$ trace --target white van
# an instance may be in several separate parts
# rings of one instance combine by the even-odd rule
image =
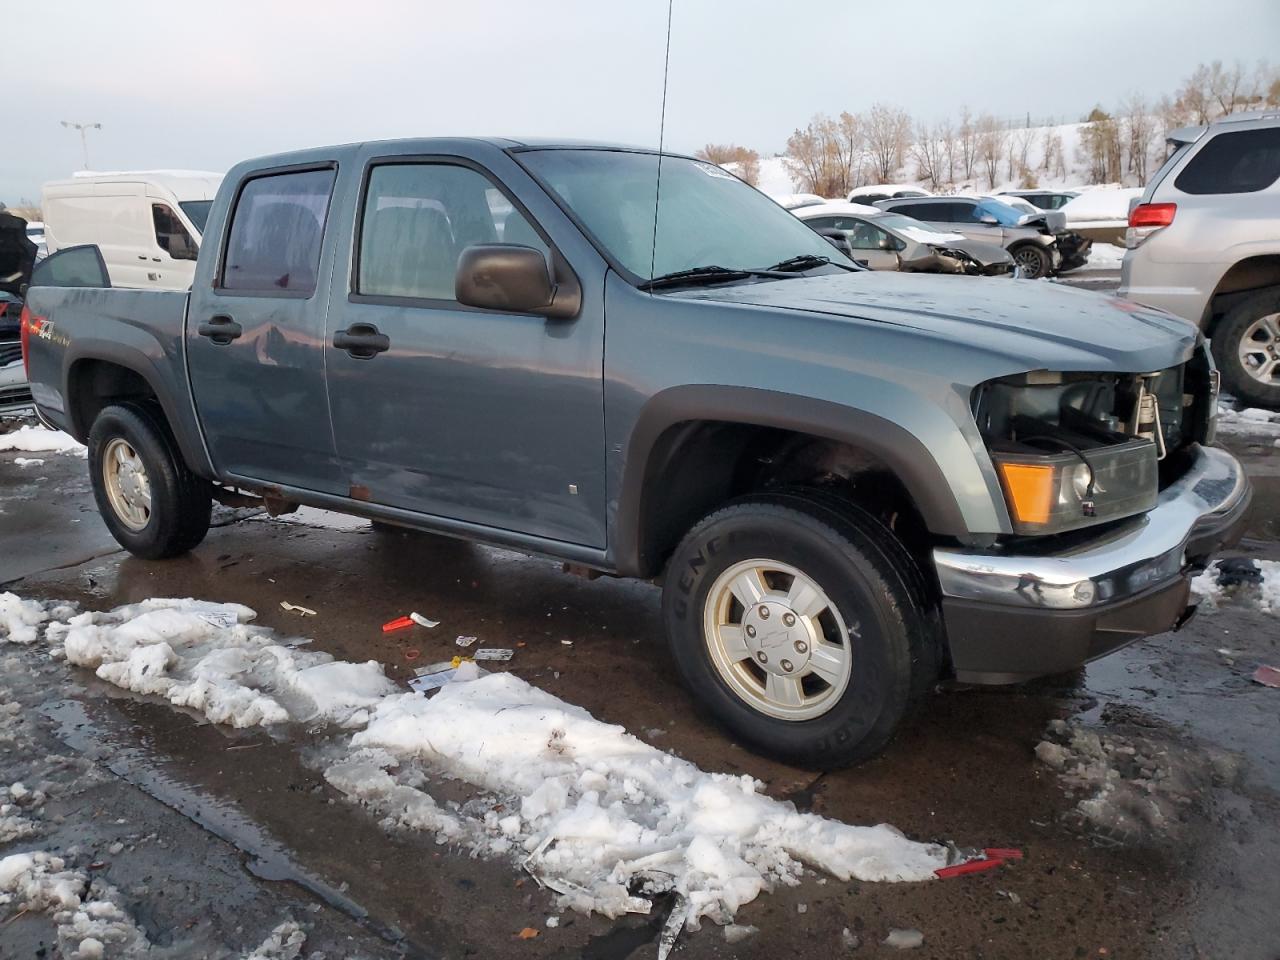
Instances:
[[[70,179],[45,183],[42,192],[42,207],[48,253],[79,244],[95,244],[100,248],[113,286],[173,290],[188,290],[194,274],[201,233],[223,175],[197,171],[134,171],[128,172],[77,174]]]

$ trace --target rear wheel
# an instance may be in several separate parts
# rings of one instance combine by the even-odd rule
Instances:
[[[1048,276],[1051,271],[1052,263],[1049,255],[1042,247],[1028,243],[1015,247],[1010,251],[1024,278],[1031,279],[1038,279]]]
[[[676,666],[693,695],[736,735],[756,749],[794,764],[829,767],[864,761],[886,745],[914,699],[936,679],[941,637],[917,567],[890,531],[858,508],[796,493],[746,499],[709,515],[684,538],[672,559],[663,593],[664,616]]]
[[[1243,300],[1226,314],[1215,329],[1211,343],[1215,360],[1222,374],[1226,389],[1238,399],[1252,405],[1280,409],[1280,288],[1273,288]]]
[[[162,421],[148,408],[139,404],[121,404],[105,407],[94,422],[87,442],[91,482],[101,515],[114,538],[131,553],[149,560],[181,555],[200,543],[209,529],[212,501],[208,484],[193,474],[186,466]]]

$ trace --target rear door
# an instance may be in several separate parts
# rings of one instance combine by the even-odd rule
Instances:
[[[211,457],[218,472],[234,477],[333,493],[339,488],[323,373],[327,285],[318,281],[332,257],[335,230],[330,228],[329,215],[337,171],[335,163],[323,163],[250,174],[239,186],[229,212],[221,250],[206,252],[220,257],[212,285],[199,284],[192,289],[187,326],[188,361],[192,391]]]
[[[326,350],[335,441],[352,497],[420,513],[590,547],[604,547],[603,303],[584,298],[581,314],[569,320],[467,307],[455,301],[454,286],[458,257],[469,244],[502,242],[530,246],[552,257],[549,235],[486,168],[463,156],[387,157],[370,156],[357,202],[355,249],[349,277],[335,270]]]
[[[953,230],[971,240],[1003,246],[1006,241],[1004,229],[998,224],[985,224],[980,221],[980,211],[976,201],[966,200],[952,200],[946,201]]]

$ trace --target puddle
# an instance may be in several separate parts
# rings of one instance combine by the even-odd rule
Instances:
[[[164,760],[147,748],[145,739],[139,743],[133,738],[116,734],[112,722],[91,716],[84,703],[75,699],[63,699],[43,705],[39,711],[56,725],[55,734],[67,747],[90,758],[127,783],[140,790],[243,853],[245,869],[260,880],[292,884],[345,915],[385,941],[396,946],[404,956],[425,958],[437,956],[409,939],[401,931],[374,918],[369,911],[336,888],[297,865],[285,849],[231,803],[205,794],[163,772]]]

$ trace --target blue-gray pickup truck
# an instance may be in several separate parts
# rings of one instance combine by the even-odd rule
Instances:
[[[228,174],[214,202],[189,294],[111,289],[96,247],[69,248],[43,261],[32,280],[22,336],[40,417],[88,444],[92,485],[105,521],[124,548],[150,559],[192,550],[206,534],[212,502],[260,501],[277,513],[305,504],[558,558],[571,570],[660,581],[672,659],[695,699],[755,749],[819,767],[862,760],[885,745],[907,710],[940,679],[997,684],[1068,670],[1138,638],[1176,628],[1188,614],[1189,575],[1240,532],[1251,490],[1238,462],[1213,444],[1218,376],[1194,326],[1134,303],[1031,281],[866,272],[773,202],[718,167],[691,158],[599,144],[428,138],[314,149],[245,162]]]

